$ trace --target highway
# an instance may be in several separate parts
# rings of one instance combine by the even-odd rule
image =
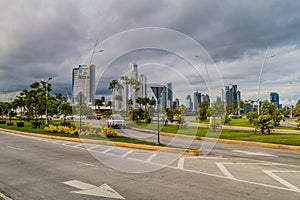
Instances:
[[[34,199],[76,199],[191,199],[300,199],[300,175],[299,152],[247,147],[232,145],[218,144],[212,152],[205,156],[192,156],[161,152],[156,152],[101,145],[87,144],[17,135],[0,131],[0,198],[7,199]]]

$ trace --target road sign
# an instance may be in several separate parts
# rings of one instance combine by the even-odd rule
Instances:
[[[73,191],[70,193],[82,194],[91,196],[104,197],[114,199],[124,199],[122,200],[126,199],[123,197],[108,185],[106,184],[104,184],[98,187],[93,185],[76,180],[70,180],[72,181],[62,182],[65,184],[81,190],[77,191]]]
[[[86,101],[86,99],[85,95],[81,92],[76,96],[75,100],[76,98],[76,100],[80,105]]]
[[[151,87],[152,90],[155,95],[156,99],[158,100],[160,96],[161,93],[165,87]]]

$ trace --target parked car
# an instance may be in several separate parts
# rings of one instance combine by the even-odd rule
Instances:
[[[110,127],[125,128],[126,126],[124,118],[120,115],[118,114],[114,114],[109,117],[107,123],[109,128]]]

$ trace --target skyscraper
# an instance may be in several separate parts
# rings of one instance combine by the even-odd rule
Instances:
[[[173,83],[167,83],[166,92],[167,98],[166,96],[167,103],[166,101],[167,105],[166,106],[171,110],[173,110],[173,104],[172,106],[173,99],[172,84]]]
[[[164,88],[162,92],[161,91],[160,100],[160,105],[163,107],[169,108],[171,111],[173,108],[173,96],[172,87],[172,83],[167,83],[167,86],[165,87]]]
[[[140,75],[140,80],[139,78],[140,86],[140,97],[144,98],[147,97],[147,77],[143,75]]]
[[[275,92],[271,92],[270,95],[270,102],[275,104],[276,107],[279,108],[279,104],[280,106],[279,101],[279,94]]]
[[[190,95],[187,95],[186,98],[186,108],[189,110],[187,111],[192,111],[193,107],[192,99]]]
[[[201,93],[197,91],[198,92],[194,92],[194,109],[193,107],[194,111],[196,111],[198,110],[198,106],[201,102]]]
[[[138,67],[137,69],[138,65],[135,63],[131,63],[129,64],[130,70],[130,77],[136,79],[134,80],[138,80]]]
[[[94,65],[88,66],[84,65],[80,65],[76,68],[73,68],[72,73],[72,103],[79,103],[79,94],[82,93],[82,103],[89,103],[93,102],[95,94],[95,67]]]
[[[229,86],[227,86],[225,87],[225,91],[224,93],[226,94],[223,94],[223,98],[226,97],[224,98],[226,99],[222,99],[226,101],[226,106],[228,106],[232,108],[233,109],[235,109],[239,107],[239,105],[238,105],[241,98],[241,92],[237,90],[237,85],[232,85],[231,89]]]

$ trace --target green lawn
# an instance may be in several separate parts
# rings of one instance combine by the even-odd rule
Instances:
[[[246,118],[239,118],[235,119],[230,119],[232,120],[228,123],[224,125],[233,126],[238,126],[249,127],[253,127],[253,125],[249,124],[248,119]]]
[[[221,134],[217,133],[211,133],[207,136],[207,128],[203,128],[199,127],[197,130],[197,127],[189,127],[178,129],[178,126],[174,125],[168,125],[162,127],[161,132],[165,132],[177,134],[190,135],[195,135],[202,137],[210,137],[223,139],[238,140],[249,141],[267,143],[282,144],[289,145],[293,145],[300,146],[300,135],[292,134],[284,134],[272,133],[269,135],[263,135],[258,132],[251,131],[223,129]],[[151,127],[151,124],[147,126]]]

